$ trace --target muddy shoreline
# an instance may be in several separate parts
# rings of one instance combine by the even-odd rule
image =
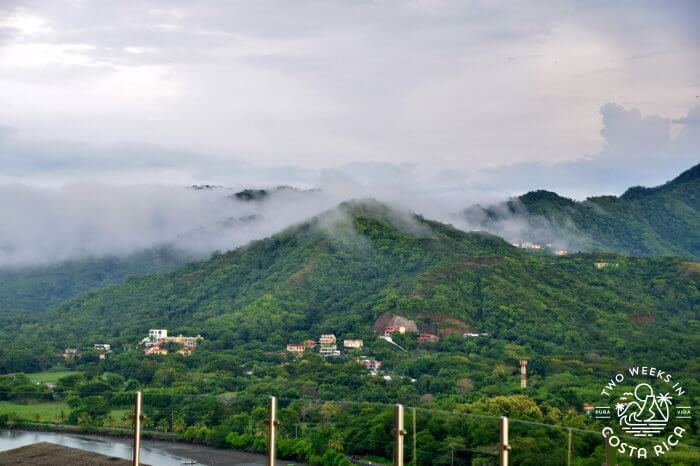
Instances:
[[[182,461],[173,459],[169,464],[194,464],[216,466],[241,465],[266,465],[266,457],[260,454],[234,450],[216,448],[203,445],[181,442],[174,438],[162,438],[159,432],[155,435],[161,439],[154,439],[144,434],[142,442],[142,452],[161,453],[181,457]],[[102,442],[110,445],[119,444],[119,452],[114,454],[127,459],[131,440],[128,434],[128,429],[123,430],[112,430],[108,432],[87,432],[76,429],[66,428],[49,429],[46,425],[38,426],[31,426],[23,425],[21,429],[4,430],[7,432],[20,434],[37,435],[45,434],[49,437],[54,436],[63,437],[68,441],[85,443],[85,451],[96,451],[86,446],[93,442]],[[295,465],[302,465],[303,463],[286,460],[277,460],[276,465],[280,466]],[[51,442],[51,438],[38,440]],[[187,463],[191,459],[196,463]]]

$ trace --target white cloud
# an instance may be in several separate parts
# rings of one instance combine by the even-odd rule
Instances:
[[[243,157],[317,167],[354,162],[412,163],[452,170],[467,170],[519,162],[572,160],[602,148],[595,111],[602,101],[639,102],[641,112],[679,118],[685,113],[690,95],[697,95],[697,76],[690,64],[698,59],[698,32],[690,18],[697,12],[697,3],[680,2],[664,6],[642,1],[633,9],[611,4],[569,1],[545,3],[475,2],[376,2],[314,1],[226,2],[214,0],[195,2],[142,0],[94,2],[7,0],[0,8],[8,18],[22,11],[26,30],[42,31],[27,35],[16,28],[3,28],[4,47],[0,47],[0,100],[7,103],[0,110],[0,123],[20,128],[27,137],[84,141],[99,144],[128,140],[214,153],[221,157]],[[35,68],[29,77],[22,69],[28,62]]]

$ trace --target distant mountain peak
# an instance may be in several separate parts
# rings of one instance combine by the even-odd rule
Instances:
[[[700,163],[663,185],[655,187],[632,186],[621,196],[595,196],[580,203],[547,190],[532,191],[506,202],[486,207],[474,206],[464,210],[463,215],[472,228],[483,229],[513,242],[555,243],[573,251],[611,251],[637,255],[674,255],[697,258],[700,254]]]
[[[553,203],[557,205],[576,205],[575,201],[569,198],[564,197],[554,192],[546,190],[537,190],[535,191],[531,191],[523,195],[519,196],[520,201],[527,206],[534,204],[541,201],[545,201]]]
[[[700,163],[696,165],[685,171],[667,184],[675,184],[687,182],[700,180]]]
[[[312,189],[304,190],[285,185],[281,185],[274,188],[260,189],[248,188],[229,196],[229,198],[247,202],[250,201],[259,201],[264,199],[273,194],[286,192],[293,193],[310,193],[318,191],[318,189]]]

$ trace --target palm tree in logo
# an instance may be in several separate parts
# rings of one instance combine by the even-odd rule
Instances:
[[[648,383],[642,383],[636,386],[634,393],[626,392],[620,400],[627,400],[626,395],[633,395],[635,400],[627,403],[620,402],[616,405],[617,413],[621,426],[627,427],[663,423],[668,422],[669,416],[669,409],[671,398],[668,393],[657,396],[655,396],[653,388]]]

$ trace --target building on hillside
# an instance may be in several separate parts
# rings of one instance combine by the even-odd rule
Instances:
[[[163,348],[162,348],[158,345],[154,345],[149,347],[144,350],[144,354],[149,355],[157,354],[162,355],[167,355],[169,351]]]
[[[149,338],[152,340],[156,340],[168,337],[168,333],[167,329],[150,329],[149,332]]]
[[[319,354],[323,356],[338,356],[341,354],[336,345],[322,345],[319,350]]]
[[[359,339],[345,339],[343,342],[343,346],[346,348],[362,348],[363,346],[363,340]]]
[[[298,354],[303,354],[306,348],[303,344],[299,344],[291,343],[286,346],[287,351]]]
[[[378,371],[382,364],[382,362],[374,359],[371,359],[367,357],[363,357],[361,358],[355,358],[354,360],[364,365],[367,370],[371,372],[375,372]]]
[[[440,338],[436,335],[427,333],[423,333],[418,336],[417,340],[420,342],[438,342]]]
[[[336,343],[336,336],[333,334],[324,334],[320,336],[319,342],[322,346],[327,345],[335,345]]]
[[[310,339],[308,339],[303,342],[303,343],[306,348],[311,348],[315,347],[318,343],[316,340]]]
[[[463,333],[463,336],[466,337],[472,337],[488,336],[488,333],[469,332]]]
[[[192,347],[184,347],[176,351],[176,353],[184,356],[188,356],[191,355],[194,350],[194,348]]]
[[[187,349],[186,353],[189,354],[193,351],[204,338],[200,335],[194,336],[185,336],[181,334],[174,336],[168,336],[168,332],[167,329],[150,329],[148,337],[144,338],[140,343],[145,347],[144,354],[168,354],[167,350],[163,349],[162,346],[165,343],[176,343],[182,345],[183,349]],[[152,348],[158,348],[151,352],[147,351]],[[179,354],[185,354],[184,352]]]
[[[595,409],[593,405],[589,403],[584,403],[583,406],[583,411],[587,414],[591,414]]]
[[[64,350],[63,357],[66,359],[76,358],[80,356],[80,352],[78,349],[74,348],[67,348]]]
[[[195,348],[198,344],[204,338],[200,335],[193,337],[184,336],[180,334],[175,337],[166,337],[161,340],[168,342],[173,342],[181,344],[185,347]]]
[[[568,255],[568,250],[564,248],[556,248],[558,249],[554,249],[553,252],[556,255],[561,256]]]
[[[111,352],[111,345],[109,344],[94,344],[94,349],[101,352]]]
[[[397,333],[403,334],[406,332],[406,328],[402,326],[394,325],[389,325],[385,327],[384,332],[384,336],[387,337],[391,337],[392,333],[399,332]]]

